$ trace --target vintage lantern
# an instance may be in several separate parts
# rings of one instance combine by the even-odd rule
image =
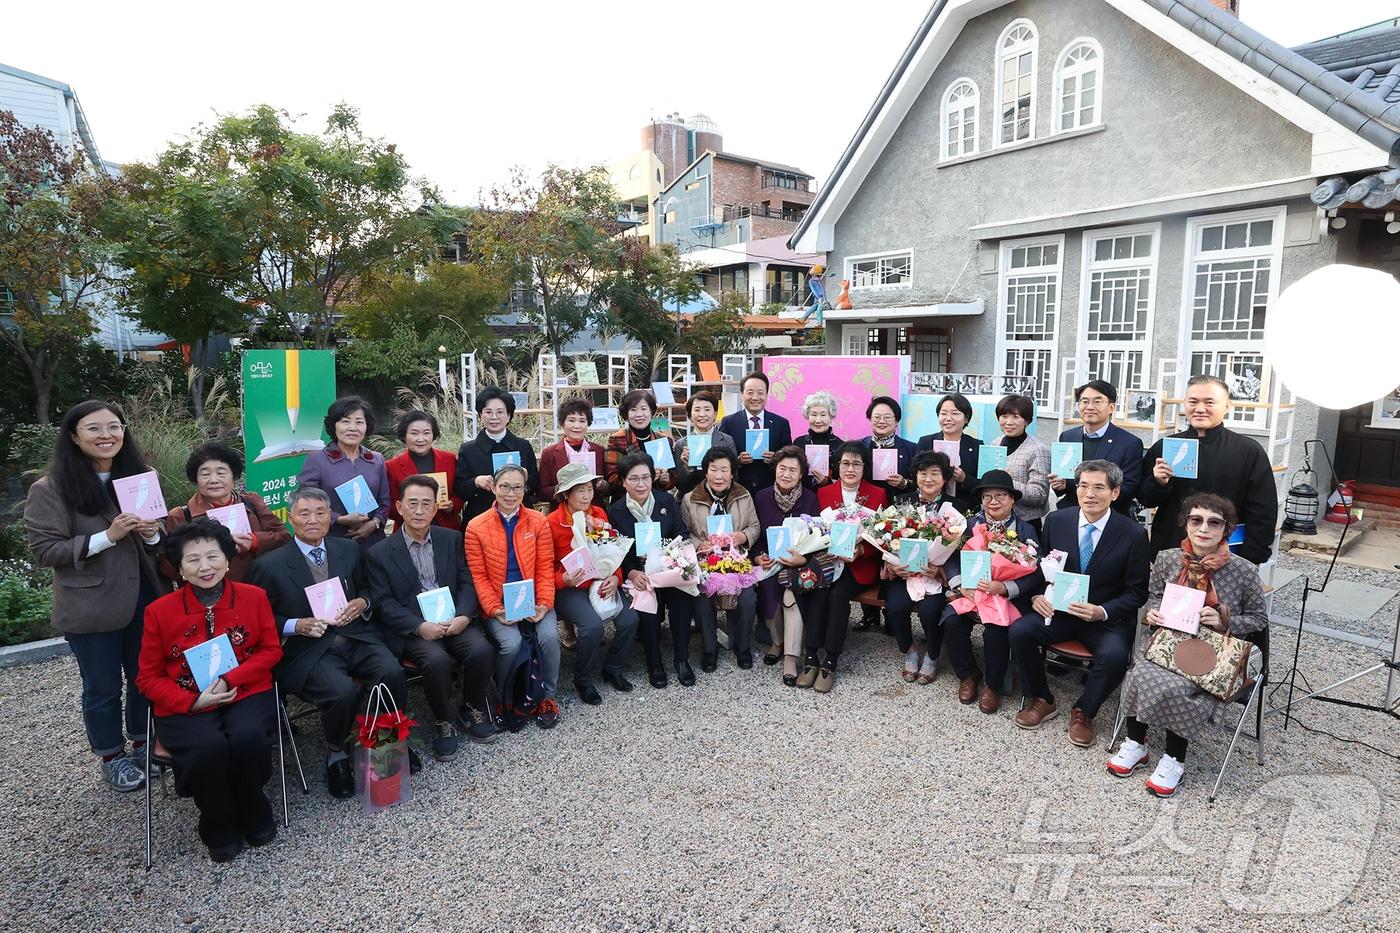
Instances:
[[[1306,467],[1293,473],[1293,481],[1285,501],[1285,520],[1282,526],[1284,532],[1305,535],[1317,535],[1316,517],[1319,503],[1319,494],[1314,484],[1317,479],[1316,472]],[[1311,477],[1312,482],[1300,481],[1304,477]]]

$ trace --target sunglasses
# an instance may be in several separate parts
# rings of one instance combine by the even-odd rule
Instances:
[[[1186,524],[1188,528],[1198,528],[1203,525],[1214,531],[1219,531],[1224,529],[1226,523],[1223,519],[1216,517],[1208,517],[1196,515],[1192,515],[1188,517]]]

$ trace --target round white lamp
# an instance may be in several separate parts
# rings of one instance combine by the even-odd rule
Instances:
[[[1346,410],[1382,397],[1400,385],[1400,282],[1385,272],[1337,263],[1316,270],[1287,288],[1269,308],[1265,334],[1265,353],[1276,374],[1294,394],[1327,409]]]

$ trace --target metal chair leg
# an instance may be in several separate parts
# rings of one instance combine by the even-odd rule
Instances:
[[[284,829],[289,828],[290,822],[286,775],[286,758],[284,742],[282,711],[280,695],[277,687],[274,683],[274,700],[276,707],[275,715],[277,720],[277,744],[279,767],[280,789],[284,820]]]
[[[152,834],[153,808],[151,781],[149,776],[151,751],[154,744],[153,719],[151,711],[148,707],[146,727],[147,740],[144,746],[144,762],[146,779],[144,791],[145,813],[145,827],[144,866],[147,871],[151,869],[153,858],[152,850],[153,846]]]
[[[1214,786],[1208,799],[1210,803],[1215,800],[1224,776],[1228,768],[1229,762],[1243,728],[1243,724],[1249,716],[1251,707],[1259,697],[1262,677],[1255,683],[1245,707],[1241,714],[1222,762]]]
[[[291,747],[293,759],[297,769],[300,786],[304,794],[309,794],[309,786],[305,776],[290,716],[280,695],[280,688],[274,687],[277,692],[277,703],[280,713],[281,727],[285,727],[287,740]]]

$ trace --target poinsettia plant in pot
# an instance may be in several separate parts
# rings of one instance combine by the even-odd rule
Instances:
[[[406,778],[408,771],[407,743],[412,728],[418,723],[397,709],[376,707],[376,712],[357,715],[355,736],[358,747],[356,751],[357,768],[366,786],[361,788],[362,794],[367,792],[366,808],[378,810],[407,798]]]

